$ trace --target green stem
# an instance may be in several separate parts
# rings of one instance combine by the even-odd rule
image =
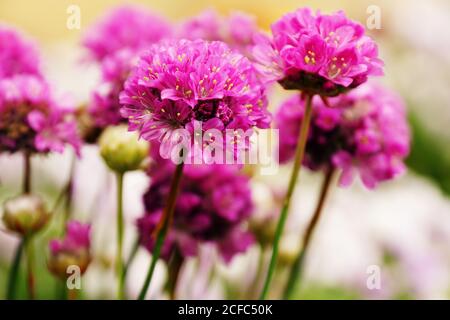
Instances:
[[[67,300],[77,300],[77,290],[75,289],[67,289]]]
[[[308,95],[306,98],[305,112],[301,126],[296,151],[294,163],[286,196],[285,195],[284,204],[281,211],[275,234],[271,258],[263,289],[260,296],[260,300],[266,299],[274,272],[275,272],[278,255],[279,245],[289,211],[292,196],[296,186],[300,171],[305,151],[311,118],[312,110],[312,95]]]
[[[261,279],[264,274],[264,263],[266,256],[266,249],[264,245],[260,245],[260,251],[258,260],[258,264],[256,274],[253,281],[247,294],[244,298],[246,299],[253,300],[258,298],[257,293],[262,279]]]
[[[16,295],[18,278],[20,263],[23,251],[24,243],[23,238],[18,245],[15,253],[13,262],[9,272],[8,283],[6,297],[7,300],[11,300],[15,299]]]
[[[298,283],[301,279],[303,272],[305,258],[307,253],[312,235],[318,222],[322,212],[331,184],[335,170],[331,166],[327,171],[322,185],[318,202],[315,211],[311,220],[308,225],[302,240],[302,249],[293,264],[291,268],[286,288],[285,287],[283,298],[288,300],[296,287],[296,283]]]
[[[76,161],[76,155],[74,154],[73,153],[70,166],[69,179],[66,186],[65,186],[64,190],[66,197],[66,199],[64,209],[63,229],[64,229],[67,222],[70,219],[71,215],[72,208],[73,192],[73,183],[75,171]]]
[[[175,249],[172,256],[168,266],[168,274],[167,289],[169,293],[170,300],[176,300],[176,291],[179,274],[184,260],[183,257],[179,251]]]
[[[128,258],[123,270],[123,278],[126,279],[126,276],[131,265],[138,251],[140,243],[139,244],[139,239],[136,239],[133,245],[133,247],[129,257]]]
[[[35,279],[33,270],[34,262],[34,250],[33,246],[32,237],[28,236],[24,238],[24,247],[26,252],[27,258],[27,281],[28,297],[30,300],[34,300],[36,296],[35,295]]]
[[[117,245],[116,268],[116,272],[118,279],[118,289],[117,296],[120,301],[124,298],[124,276],[123,269],[124,271],[123,258],[123,240],[124,232],[123,209],[123,187],[124,173],[117,173]]]
[[[170,189],[166,207],[155,231],[156,233],[156,240],[149,269],[141,291],[138,297],[139,300],[143,300],[145,297],[151,282],[158,258],[159,258],[161,250],[163,244],[173,216],[175,210],[176,200],[178,195],[183,169],[184,163],[182,163],[177,165]]]
[[[25,150],[24,155],[24,167],[23,180],[23,184],[22,188],[23,190],[23,194],[27,194],[31,192],[31,154]]]

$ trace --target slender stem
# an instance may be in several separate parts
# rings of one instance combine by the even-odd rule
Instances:
[[[66,198],[64,209],[63,229],[67,223],[71,216],[72,207],[73,193],[73,186],[76,163],[76,156],[77,155],[73,154],[70,166],[69,179],[66,186],[65,186],[64,190]]]
[[[123,236],[124,232],[123,209],[123,183],[124,173],[117,173],[117,245],[116,268],[116,272],[118,279],[118,299],[121,300],[124,298],[124,277],[123,268],[124,270],[123,261]]]
[[[77,289],[67,289],[67,300],[77,300]]]
[[[22,188],[23,190],[23,194],[27,194],[31,192],[31,154],[25,150],[24,155],[24,167],[23,180],[23,184]]]
[[[16,249],[13,262],[10,269],[9,273],[7,290],[6,297],[9,301],[15,299],[16,295],[17,286],[20,263],[23,251],[24,243],[23,239],[21,239]]]
[[[287,285],[284,291],[284,299],[289,299],[293,292],[296,287],[296,283],[298,283],[301,279],[306,254],[308,250],[312,235],[318,222],[322,212],[331,184],[333,177],[335,171],[333,167],[327,169],[322,185],[318,202],[315,211],[311,220],[308,225],[302,240],[302,249],[291,267]]]
[[[133,246],[132,250],[128,258],[123,270],[123,278],[125,279],[129,269],[138,251],[140,243],[139,242],[139,238],[137,238],[134,243]]]
[[[275,270],[278,256],[279,244],[287,218],[292,196],[296,186],[300,171],[305,151],[311,118],[312,110],[312,95],[307,95],[306,100],[305,111],[303,120],[301,126],[297,145],[294,163],[286,196],[285,195],[284,204],[281,211],[275,234],[271,258],[263,289],[260,296],[260,300],[264,300],[268,293],[273,275]]]
[[[172,300],[176,300],[176,291],[179,274],[184,260],[183,257],[179,251],[175,249],[168,267],[169,269],[169,273],[168,278],[167,287],[169,294],[170,299]]]
[[[135,258],[139,248],[140,243],[139,242],[139,238],[137,238],[133,245],[133,247],[129,257],[128,258],[124,266],[122,274],[122,279],[123,283],[126,283],[126,277],[129,269],[131,265]],[[127,299],[126,293],[124,291],[124,298]]]
[[[261,279],[264,274],[264,263],[266,256],[266,250],[265,246],[261,245],[260,247],[260,251],[258,260],[258,264],[256,273],[252,283],[245,298],[250,300],[257,299],[258,297],[257,293],[259,289],[261,283]]]
[[[143,300],[145,297],[151,282],[156,264],[159,257],[164,240],[172,220],[175,209],[176,201],[178,195],[183,169],[184,163],[182,163],[177,165],[170,189],[166,207],[155,231],[156,235],[156,240],[149,269],[142,289],[138,297],[139,300]]]
[[[35,298],[35,279],[33,271],[34,261],[34,250],[33,246],[32,237],[29,236],[24,238],[24,246],[27,256],[27,282],[28,296],[30,300],[36,299]]]

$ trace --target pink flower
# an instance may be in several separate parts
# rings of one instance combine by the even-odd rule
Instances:
[[[136,52],[146,48],[148,46],[170,36],[172,32],[171,27],[164,19],[149,12],[146,8],[138,6],[121,6],[114,9],[109,12],[87,32],[83,40],[83,44],[89,51],[91,57],[96,60],[101,61],[107,56],[124,49],[128,49]]]
[[[329,15],[325,15],[317,12],[315,16],[309,8],[302,8],[292,13],[288,13],[272,25],[272,38],[262,34],[255,36],[256,45],[253,50],[254,59],[259,63],[258,69],[267,81],[277,81],[286,89],[301,90],[311,94],[317,94],[325,96],[335,96],[358,86],[367,80],[368,76],[382,75],[383,62],[378,58],[377,46],[373,40],[364,35],[364,30],[363,26],[346,18],[342,11]]]
[[[54,239],[49,242],[50,255],[48,261],[49,270],[55,275],[62,278],[67,278],[67,268],[73,265],[77,265],[80,269],[82,275],[85,272],[91,261],[90,248],[91,244],[90,235],[91,226],[88,224],[83,224],[77,221],[73,220],[67,223],[66,228],[66,236],[62,239]]]
[[[123,49],[105,57],[101,63],[101,69],[102,81],[101,85],[92,92],[91,100],[88,106],[88,112],[93,121],[95,128],[102,129],[110,125],[116,125],[126,120],[120,115],[119,93],[123,90],[124,83],[130,72],[133,62],[135,62],[137,58],[137,53],[131,50]]]
[[[62,152],[65,144],[70,144],[78,152],[81,145],[77,131],[77,126],[72,113],[69,109],[65,109],[57,104],[52,97],[48,85],[40,78],[33,76],[17,75],[7,79],[0,80],[0,111],[1,115],[0,122],[0,151],[15,152],[21,150],[40,153],[57,152]]]
[[[174,218],[162,251],[162,258],[169,259],[173,251],[177,250],[185,257],[197,255],[199,246],[206,243],[211,243],[215,244],[224,260],[228,263],[236,254],[246,251],[255,239],[246,229],[244,224],[251,215],[253,207],[248,176],[241,175],[235,166],[219,165],[185,165],[180,193],[178,197]],[[169,162],[158,159],[150,173],[153,182],[144,196],[144,202],[146,213],[137,223],[141,242],[151,253],[155,240],[153,234],[161,216],[169,188],[174,166]]]
[[[253,40],[253,36],[259,32],[257,26],[255,17],[246,14],[242,12],[233,12],[227,17],[220,16],[215,10],[205,10],[198,15],[180,24],[177,35],[180,38],[194,40],[200,39],[210,41],[221,41],[227,43],[231,48],[248,57],[251,53],[251,48],[254,44]]]
[[[34,43],[27,39],[17,31],[6,25],[0,24],[0,78],[4,78],[13,76],[17,74],[28,74],[41,77],[41,75],[38,52]]]
[[[50,250],[52,255],[57,255],[62,252],[75,252],[87,250],[90,250],[90,232],[91,226],[88,224],[83,224],[77,221],[73,220],[67,223],[66,230],[66,234],[64,239],[57,239],[51,240],[49,244]]]
[[[143,7],[135,6],[121,6],[111,11],[89,30],[82,43],[89,51],[91,58],[96,60],[100,63],[102,79],[101,85],[93,91],[87,111],[93,126],[89,131],[98,135],[106,126],[118,124],[125,121],[120,114],[119,94],[122,90],[125,81],[140,52],[155,43],[172,35],[172,29],[168,22],[153,14]],[[95,141],[98,136],[89,136],[89,140]]]
[[[379,182],[391,179],[402,173],[405,169],[403,161],[409,152],[410,138],[405,109],[402,99],[392,92],[378,85],[366,84],[344,95],[329,100],[331,108],[325,105],[319,97],[313,99],[313,114],[304,163],[311,169],[318,170],[325,167],[334,166],[342,171],[340,182],[341,186],[348,186],[353,180],[354,174],[358,172],[365,186],[373,189]],[[287,162],[294,157],[296,142],[304,112],[304,101],[300,96],[296,95],[284,102],[277,113],[275,122],[280,131],[280,162]]]
[[[122,115],[129,119],[129,130],[139,130],[144,140],[160,140],[162,149],[170,149],[173,144],[179,143],[180,138],[175,129],[188,128],[194,127],[195,121],[202,122],[205,127],[218,129],[221,133],[227,129],[241,129],[245,131],[254,127],[267,128],[270,123],[270,115],[267,110],[264,88],[257,78],[255,70],[249,60],[236,52],[231,51],[223,42],[214,42],[181,40],[163,43],[153,46],[141,56],[137,66],[125,84],[125,89],[120,96],[120,101],[123,106],[121,110]]]

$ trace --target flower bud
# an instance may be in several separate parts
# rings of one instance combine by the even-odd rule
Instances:
[[[50,254],[48,261],[48,269],[56,276],[63,279],[66,279],[68,274],[67,271],[70,266],[76,266],[79,268],[81,275],[85,272],[91,261],[90,248],[90,224],[83,224],[77,221],[69,221],[66,228],[67,231],[64,239],[54,239],[49,242]]]
[[[4,211],[3,220],[7,229],[18,233],[24,236],[35,233],[43,228],[48,221],[50,216],[48,212],[46,211],[45,206],[41,198],[35,195],[23,195],[6,200],[4,204]]]
[[[102,157],[110,169],[116,172],[123,173],[125,172],[140,169],[149,152],[149,143],[144,140],[139,140],[138,135],[134,132],[129,132],[125,126],[108,127],[102,134],[99,141],[100,151]]]

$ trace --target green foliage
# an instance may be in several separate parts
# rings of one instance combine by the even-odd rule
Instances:
[[[434,181],[446,195],[450,195],[450,149],[447,142],[435,136],[426,130],[416,114],[410,112],[409,119],[412,131],[412,146],[411,153],[407,160],[408,167],[420,174],[428,177]]]
[[[301,300],[318,300],[316,299],[325,300],[352,300],[361,299],[361,297],[356,293],[342,287],[329,286],[322,284],[314,284],[298,291],[293,297],[294,300],[300,299]]]

